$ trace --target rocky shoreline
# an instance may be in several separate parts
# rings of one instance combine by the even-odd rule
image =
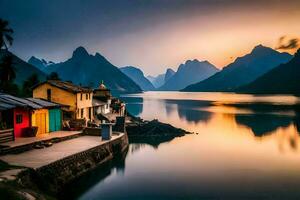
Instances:
[[[190,132],[188,132],[182,129],[178,128],[175,127],[169,124],[163,123],[155,119],[156,120],[148,121],[134,122],[127,125],[126,128],[127,133],[130,138],[130,136],[153,137],[160,137],[169,136],[180,137],[185,135],[186,134],[190,134]]]

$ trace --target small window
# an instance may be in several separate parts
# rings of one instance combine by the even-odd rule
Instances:
[[[92,108],[90,107],[88,108],[89,114],[89,119],[92,119]]]
[[[86,100],[88,100],[88,94],[86,94]]]
[[[16,117],[16,122],[17,124],[21,124],[23,122],[22,115],[23,114],[17,114]]]
[[[81,109],[81,118],[83,118],[84,110],[85,109]]]
[[[47,100],[50,101],[51,101],[51,92],[52,94],[51,89],[47,89]]]
[[[82,101],[83,95],[81,92],[80,100]]]

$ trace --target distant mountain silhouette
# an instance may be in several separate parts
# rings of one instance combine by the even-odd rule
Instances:
[[[257,79],[253,82],[236,90],[238,92],[253,93],[270,93],[274,94],[278,93],[283,94],[300,94],[300,48],[292,59],[288,63],[280,65]]]
[[[216,67],[207,61],[203,61],[201,62],[195,59],[195,60],[191,61],[191,60],[186,61],[186,63],[180,65],[177,71],[172,77],[167,80],[164,85],[159,88],[159,90],[180,90],[191,84],[193,84],[203,80],[213,75],[217,72],[219,71]]]
[[[51,61],[47,62],[47,61],[43,59],[39,59],[33,56],[28,60],[28,63],[34,66],[44,72],[47,73],[48,69],[48,65],[49,66],[53,64],[55,64],[55,63]]]
[[[150,76],[150,75],[146,77],[153,85],[155,88],[159,88],[160,87],[164,84],[165,80],[165,74],[160,74],[156,76]]]
[[[111,89],[113,93],[123,93],[142,92],[141,88],[132,80],[118,69],[117,67],[113,65],[101,55],[97,52],[95,55],[91,55],[82,47],[78,47],[73,53],[72,57],[66,61],[57,64],[53,64],[47,67],[47,72],[49,73],[55,70],[63,80],[71,81],[76,84],[80,84],[84,86],[97,87],[102,80],[103,80],[106,86]]]
[[[37,74],[39,79],[41,80],[41,81],[46,79],[46,74],[34,66],[24,61],[12,53],[1,49],[0,52],[0,59],[1,61],[3,57],[8,55],[13,57],[13,65],[16,71],[16,76],[15,83],[18,85],[22,85],[25,80],[30,76],[33,74]]]
[[[183,91],[232,91],[243,85],[247,84],[253,81],[260,76],[264,74],[274,68],[280,64],[288,62],[292,56],[287,53],[281,53],[274,50],[270,48],[258,45],[248,54],[242,57],[237,58],[234,62],[225,67],[219,72],[207,79],[198,83],[186,87]]]
[[[169,68],[168,68],[165,74],[164,81],[165,83],[176,73],[173,69]]]
[[[125,67],[120,68],[121,71],[130,78],[138,85],[140,86],[142,90],[146,91],[150,91],[155,89],[155,88],[149,80],[145,77],[143,72],[139,69],[135,67],[129,66]]]

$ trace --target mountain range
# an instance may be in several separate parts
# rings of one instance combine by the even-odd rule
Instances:
[[[247,85],[240,87],[237,92],[249,93],[272,94],[295,94],[299,95],[300,93],[300,48],[292,59],[286,64],[282,64],[263,75],[251,83]]]
[[[156,75],[158,76],[150,76],[150,75],[146,77],[153,85],[155,88],[159,88],[160,87],[175,74],[175,71],[173,69],[169,68],[167,68],[166,72],[162,74]]]
[[[175,74],[169,78],[168,79],[162,86],[157,89],[160,90],[164,90],[168,91],[171,90],[173,91],[180,90],[191,84],[193,84],[203,80],[213,75],[217,72],[219,71],[216,67],[207,61],[203,61],[201,62],[196,59],[192,60],[189,60],[179,66],[178,69]]]
[[[121,71],[130,78],[138,85],[140,86],[142,90],[147,91],[155,90],[155,88],[149,80],[145,77],[143,71],[138,68],[130,66],[128,66],[120,68]]]
[[[16,72],[16,76],[15,83],[18,85],[22,85],[25,80],[29,77],[34,74],[37,74],[39,79],[40,80],[42,81],[46,79],[46,74],[32,65],[26,62],[12,53],[8,51],[1,49],[0,50],[0,59],[1,61],[3,57],[8,56],[12,56],[13,67],[14,67]]]
[[[94,55],[90,55],[84,47],[78,47],[73,53],[71,58],[63,62],[46,66],[44,71],[48,73],[57,72],[61,79],[68,81],[72,81],[73,83],[94,88],[98,86],[103,79],[105,85],[110,89],[111,89],[114,94],[119,93],[132,93],[141,92],[142,90],[136,83],[123,73],[115,66],[112,64],[104,57],[98,53]]]
[[[239,87],[243,85],[248,84],[267,72],[281,64],[288,62],[292,57],[289,53],[281,53],[270,48],[258,45],[248,54],[242,57],[237,58],[234,62],[225,67],[219,72],[205,80],[195,84],[193,84],[182,90],[185,91],[233,91]]]
[[[47,73],[48,66],[53,65],[51,64],[55,64],[55,63],[51,61],[47,62],[47,61],[43,59],[39,59],[33,56],[28,60],[28,63],[34,66],[40,70],[46,73]]]

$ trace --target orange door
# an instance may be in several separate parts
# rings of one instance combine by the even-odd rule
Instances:
[[[43,109],[41,110],[39,110],[35,111],[33,115],[32,116],[32,126],[37,126],[38,128],[37,135],[44,134],[48,132],[48,125],[47,127],[48,120],[47,115],[48,117],[48,111]]]

